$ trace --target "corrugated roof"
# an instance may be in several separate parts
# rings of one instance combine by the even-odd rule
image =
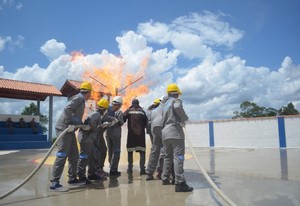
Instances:
[[[52,85],[44,84],[29,82],[15,80],[0,78],[0,97],[19,99],[34,100],[39,100],[43,101],[49,96],[62,96],[61,92]]]

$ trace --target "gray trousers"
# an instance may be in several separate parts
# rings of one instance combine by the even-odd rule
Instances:
[[[92,154],[94,149],[94,143],[92,142],[81,142],[80,145],[80,151],[78,163],[77,172],[78,177],[81,178],[86,177],[86,167],[89,165],[91,165]]]
[[[99,133],[96,140],[94,144],[94,147],[91,156],[92,156],[91,159],[89,166],[88,174],[91,175],[104,168],[105,161],[107,154],[107,148],[106,143],[103,136],[103,133]]]
[[[162,174],[163,169],[163,165],[165,156],[165,149],[163,145],[162,145],[160,149],[160,152],[159,157],[157,162],[157,166],[156,169],[157,173]]]
[[[68,177],[71,179],[76,178],[77,174],[78,152],[78,148],[76,139],[75,134],[74,132],[68,132],[67,134],[58,141],[57,146],[58,150],[56,154],[56,158],[53,166],[51,182],[59,182],[60,179],[66,162],[67,157],[68,159],[69,166],[68,171]],[[64,130],[60,130],[56,129],[57,138],[63,131]]]
[[[161,127],[155,127],[153,130],[152,137],[153,135],[153,140],[151,150],[147,167],[146,173],[149,174],[153,175],[154,171],[155,172],[157,164],[158,164],[159,156],[160,156],[160,152],[162,145],[161,135],[162,135],[161,131]]]
[[[162,177],[161,175],[162,180],[168,180],[171,174],[172,170],[172,160],[174,164],[175,180],[175,184],[179,184],[185,181],[184,173],[184,169],[183,168],[184,164],[185,144],[184,139],[167,139],[165,140],[164,141],[165,151],[166,153],[164,161],[163,170]]]
[[[106,136],[107,145],[108,151],[108,158],[110,165],[110,171],[118,171],[118,167],[120,158],[121,148],[121,136],[119,135],[113,135],[111,136]]]

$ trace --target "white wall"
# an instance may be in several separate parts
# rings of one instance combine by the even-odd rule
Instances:
[[[278,117],[271,117],[269,118],[258,118],[230,120],[223,120],[213,121],[214,135],[214,141],[215,147],[242,148],[279,148]],[[187,135],[190,139],[194,147],[209,147],[209,122],[193,122],[186,125]],[[284,117],[285,124],[286,144],[286,148],[300,148],[300,115],[296,115],[292,116],[288,116]]]
[[[299,148],[300,146],[300,117],[297,118],[293,117],[285,117],[285,123],[286,139],[286,143],[288,148]]]

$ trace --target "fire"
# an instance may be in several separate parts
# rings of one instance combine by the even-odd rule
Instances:
[[[85,70],[82,80],[91,82],[93,86],[92,99],[98,101],[102,96],[106,95],[110,100],[115,96],[123,96],[123,104],[122,109],[123,111],[128,108],[131,104],[131,102],[134,98],[138,98],[143,95],[147,94],[149,90],[147,84],[144,80],[144,70],[148,64],[148,59],[144,59],[140,64],[140,69],[138,72],[132,73],[125,71],[124,66],[124,59],[117,57],[109,58],[105,59],[106,64],[102,67],[92,66],[88,62],[84,62]],[[80,53],[74,53],[75,55],[73,59],[76,60],[81,57]]]

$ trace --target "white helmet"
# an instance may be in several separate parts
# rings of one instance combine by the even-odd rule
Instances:
[[[123,100],[121,96],[115,96],[113,99],[112,105],[113,104],[121,104],[122,105],[123,104]]]

